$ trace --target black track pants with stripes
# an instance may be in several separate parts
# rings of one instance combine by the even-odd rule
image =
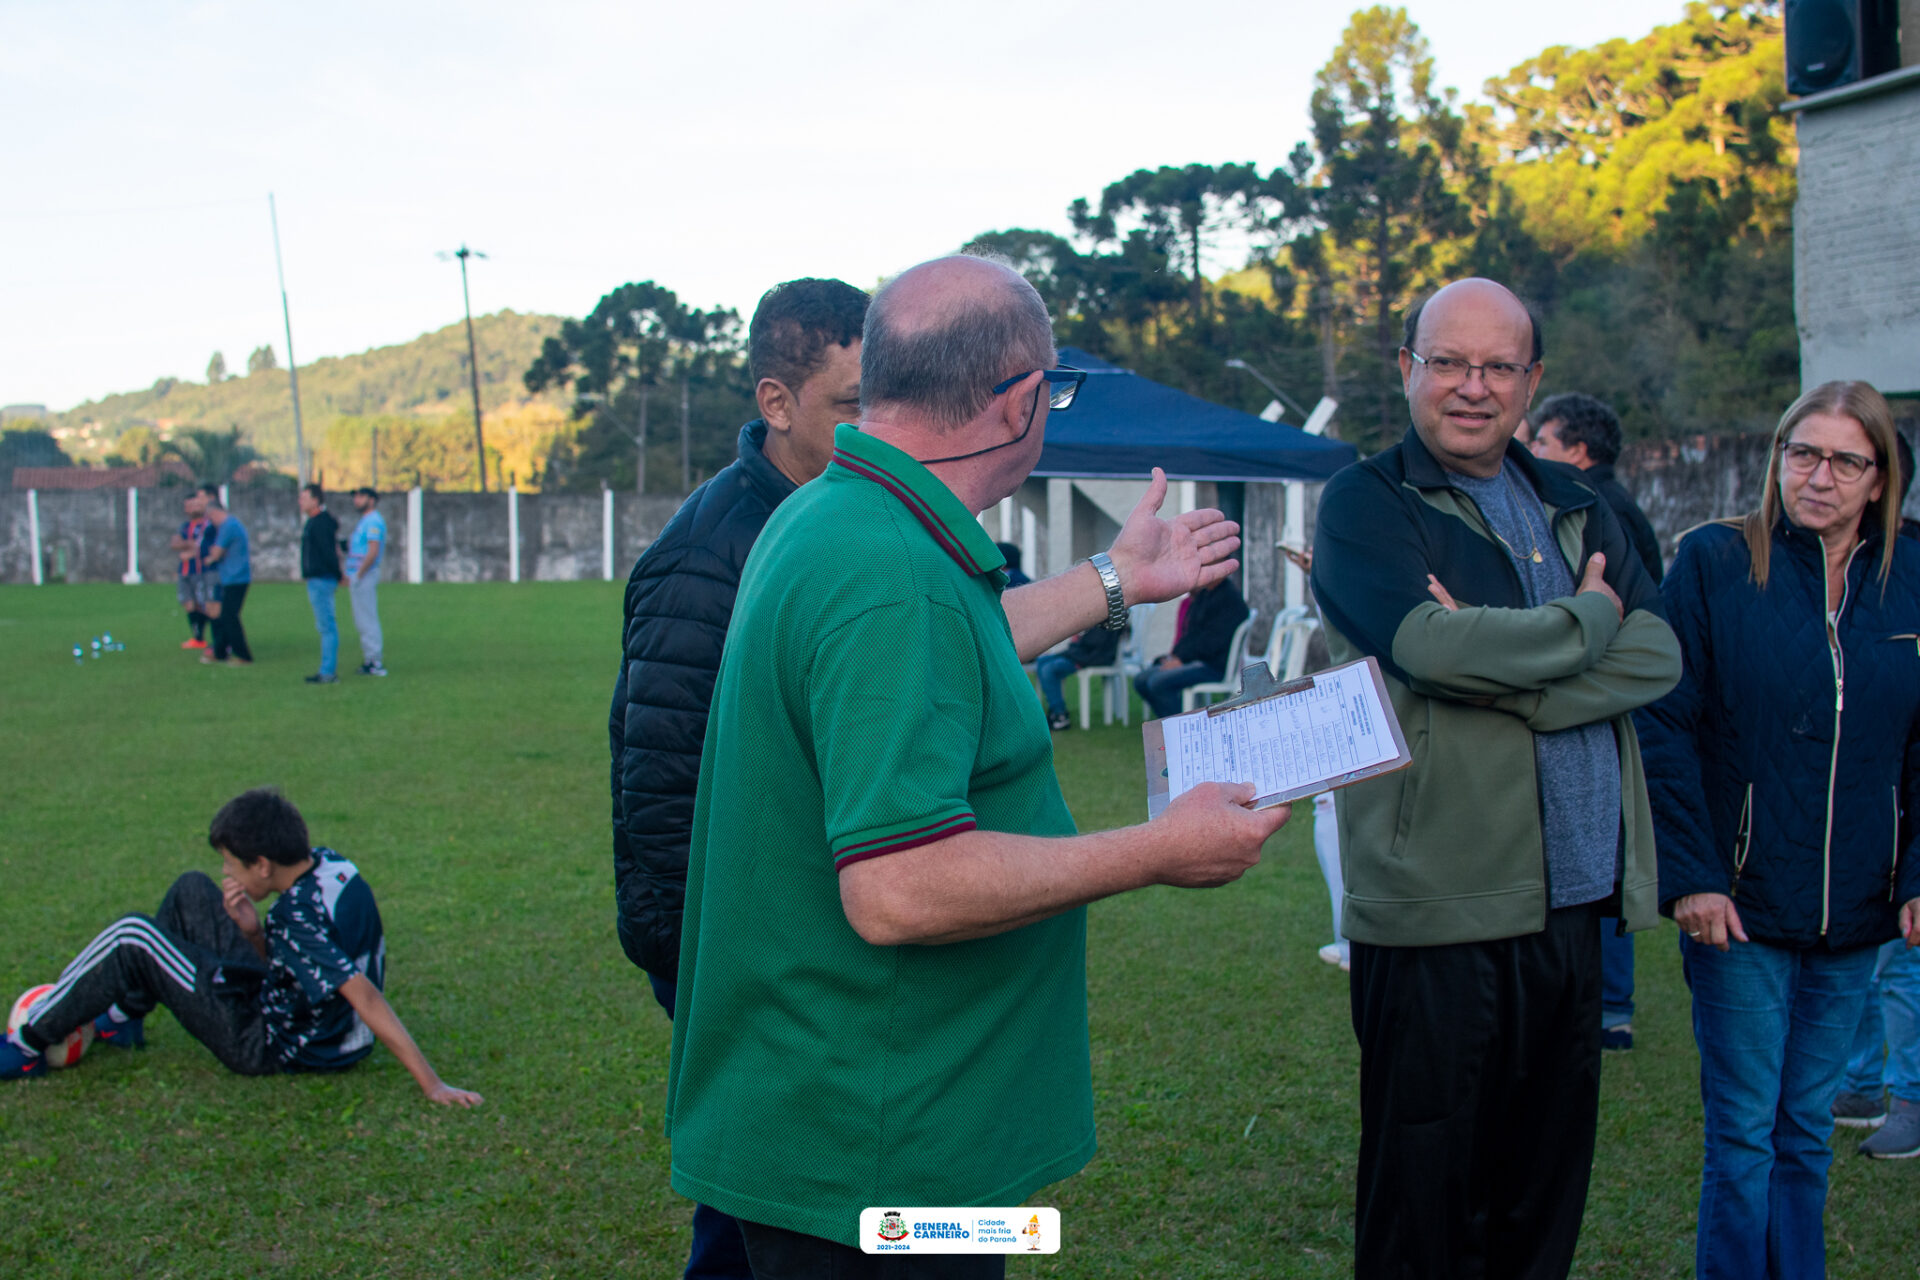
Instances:
[[[118,1004],[122,1011],[137,1018],[163,1005],[230,1070],[252,1076],[279,1071],[271,1054],[258,996],[268,967],[227,914],[218,885],[202,872],[186,873],[174,883],[153,916],[125,915],[102,931],[63,972],[51,993],[40,1001],[21,1032],[28,1043],[41,1050]]]

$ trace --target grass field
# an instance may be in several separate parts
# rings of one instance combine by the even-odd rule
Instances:
[[[0,1274],[27,1276],[663,1277],[677,1274],[689,1241],[689,1206],[669,1189],[660,1127],[669,1028],[612,937],[604,715],[616,658],[617,583],[391,587],[382,592],[391,678],[306,687],[318,649],[301,587],[267,584],[247,601],[255,668],[203,668],[176,648],[184,633],[166,586],[0,587],[0,716],[7,760],[0,787],[0,995],[49,979],[102,924],[128,910],[150,910],[180,870],[218,867],[203,835],[217,805],[248,785],[277,783],[304,809],[315,838],[357,860],[376,890],[389,935],[389,997],[445,1078],[487,1096],[473,1113],[431,1108],[386,1051],[339,1077],[234,1078],[161,1013],[144,1054],[100,1053],[44,1082],[0,1086]],[[1150,890],[1091,909],[1090,976],[1100,1154],[1084,1173],[1034,1197],[1063,1211],[1067,1246],[1057,1257],[1013,1260],[1011,1273],[1068,1277],[1335,1276],[1350,1272],[1357,1065],[1341,977],[1314,957],[1329,925],[1305,808],[1242,883],[1211,893]],[[1688,1275],[1700,1153],[1695,1061],[1671,926],[1640,938],[1638,1049],[1607,1061],[1598,1161],[1576,1275]],[[1834,1276],[1915,1277],[1920,1165],[1862,1161],[1840,1136],[1828,1222]],[[1059,772],[1083,828],[1109,827],[1143,817],[1137,726],[1059,736]],[[70,645],[108,629],[128,651],[75,666]],[[342,667],[358,662],[348,624]]]

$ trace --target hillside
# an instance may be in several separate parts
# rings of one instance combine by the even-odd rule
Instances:
[[[163,378],[145,390],[111,395],[54,416],[50,425],[76,457],[99,456],[129,427],[148,426],[164,437],[177,429],[195,427],[224,430],[237,425],[257,450],[284,466],[293,464],[293,423],[286,372],[284,368],[231,377],[215,385]],[[317,447],[331,424],[341,417],[470,411],[465,324],[459,321],[403,344],[377,348],[356,355],[324,358],[299,367],[303,423],[309,448]],[[559,332],[559,317],[502,311],[474,319],[482,404],[490,413],[528,400],[522,378],[546,337]]]

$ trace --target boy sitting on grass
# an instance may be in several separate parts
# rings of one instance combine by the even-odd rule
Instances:
[[[228,802],[213,819],[207,838],[225,862],[221,887],[200,871],[187,872],[172,885],[155,916],[126,915],[99,934],[76,958],[13,1034],[0,1041],[0,1079],[44,1076],[43,1051],[90,1024],[95,1043],[132,1049],[144,1045],[143,1017],[161,1003],[228,1068],[244,1075],[343,1070],[368,1055],[376,1039],[394,1053],[433,1102],[471,1107],[482,1097],[442,1082],[383,996],[385,942],[376,900],[355,866],[327,848],[310,848],[307,828],[297,809],[275,790],[255,788]],[[263,924],[254,904],[273,893],[280,895]]]

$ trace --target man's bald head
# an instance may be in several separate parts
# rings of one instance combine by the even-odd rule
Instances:
[[[1509,312],[1515,323],[1526,330],[1525,344],[1530,362],[1539,362],[1543,355],[1543,341],[1538,319],[1532,310],[1505,286],[1491,279],[1475,277],[1451,282],[1415,305],[1407,314],[1402,345],[1407,349],[1427,354],[1420,345],[1422,319],[1432,313],[1437,323],[1445,319],[1448,312],[1455,308],[1490,309]]]
[[[1051,367],[1055,358],[1050,319],[1043,301],[1028,281],[1009,265],[975,256],[945,257],[915,266],[893,278],[878,291],[867,313],[861,356],[861,392],[863,416],[884,416],[889,409],[903,410],[939,428],[956,428],[973,420],[990,405],[993,385],[1019,373]]]
[[[1543,372],[1541,331],[1530,310],[1507,288],[1489,279],[1469,278],[1445,286],[1410,312],[1399,365],[1414,427],[1434,457],[1447,468],[1470,476],[1498,475],[1507,446],[1524,417]]]

